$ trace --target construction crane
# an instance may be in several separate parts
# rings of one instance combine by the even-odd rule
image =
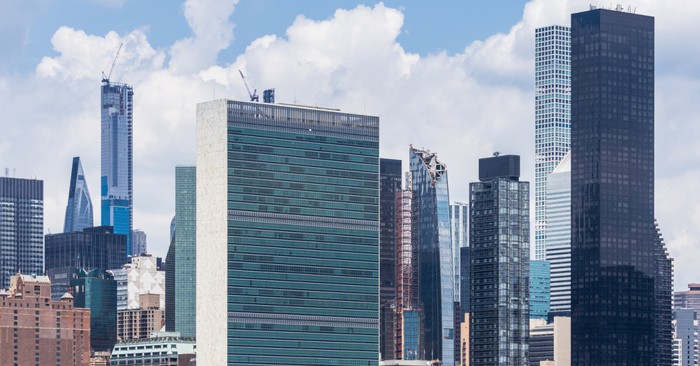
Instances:
[[[254,89],[253,93],[251,93],[249,87],[247,83],[244,75],[240,69],[239,72],[246,88],[250,98],[251,103],[252,102],[258,102],[259,100],[259,96],[255,93],[257,93],[257,89]]]
[[[120,43],[120,44],[110,68],[109,74],[105,75],[104,70],[102,73],[102,82],[105,83],[109,84],[110,78],[115,65],[121,49],[122,49],[123,43],[124,42]]]

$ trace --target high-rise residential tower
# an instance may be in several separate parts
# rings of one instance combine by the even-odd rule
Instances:
[[[401,170],[401,160],[381,158],[380,163],[380,309],[381,313],[380,318],[381,335],[380,344],[380,352],[383,359],[391,360],[396,359],[396,309],[397,283],[396,279],[397,271],[397,231],[396,233],[398,208],[396,196],[402,191]]]
[[[570,149],[571,135],[570,104],[571,92],[570,27],[553,25],[536,29],[535,34],[535,186],[535,231],[534,260],[545,260],[546,253],[545,242],[548,231],[548,222],[545,209],[546,191],[546,178],[553,171]]]
[[[409,157],[412,187],[412,244],[418,249],[419,273],[419,304],[422,310],[421,343],[422,349],[419,353],[419,359],[434,360],[439,358],[444,366],[453,366],[455,361],[454,298],[455,279],[453,273],[453,256],[449,207],[448,174],[446,165],[440,161],[435,153],[410,147]]]
[[[468,228],[469,204],[462,202],[453,202],[450,206],[450,213],[451,231],[453,255],[453,272],[455,280],[455,289],[454,294],[456,303],[460,301],[460,260],[461,256],[460,252],[460,248],[468,246]]]
[[[470,183],[470,252],[471,268],[470,283],[471,293],[470,332],[470,365],[475,366],[497,365],[520,366],[528,365],[529,305],[529,260],[530,256],[529,205],[529,183],[520,181],[520,157],[516,155],[500,155],[496,153],[494,157],[479,159],[479,182]]]
[[[69,195],[66,211],[64,227],[64,233],[80,231],[85,228],[93,227],[93,207],[87,185],[80,158],[74,157],[72,163],[72,167],[70,180]]]
[[[174,289],[173,302],[174,309],[169,313],[174,315],[171,323],[174,327],[171,331],[179,332],[183,337],[196,337],[196,322],[194,321],[196,312],[196,280],[197,258],[196,235],[197,231],[196,220],[197,197],[196,192],[196,166],[177,166],[175,170],[175,209],[176,213],[175,230],[172,239],[172,267],[174,271],[171,278],[174,282],[172,285]]]
[[[197,267],[196,284],[197,306],[197,362],[208,365],[278,364],[287,365],[378,365],[379,349],[379,121],[377,117],[344,113],[330,109],[221,100],[199,103],[197,107],[197,166],[196,179]],[[177,213],[177,228],[183,218]],[[180,232],[176,230],[175,239],[179,240]]]
[[[572,153],[571,160],[572,260],[572,365],[649,365],[670,364],[670,360],[660,360],[657,346],[667,342],[659,332],[657,316],[666,316],[655,296],[666,290],[658,288],[668,282],[667,274],[659,274],[660,267],[669,265],[659,258],[654,211],[654,18],[623,11],[620,5],[616,10],[596,9],[571,15],[572,65]]]
[[[133,96],[133,88],[127,84],[112,83],[106,78],[101,87],[101,222],[103,226],[113,226],[115,234],[123,234],[127,236],[127,254],[131,254],[131,234],[133,223]]]
[[[571,154],[569,153],[546,179],[546,200],[545,204],[547,221],[547,226],[545,242],[546,252],[546,259],[550,264],[550,311],[559,315],[569,316],[571,308]]]
[[[7,289],[10,284],[10,277],[20,272],[24,274],[43,274],[43,262],[43,181],[34,179],[25,179],[6,177],[0,177],[0,289]]]

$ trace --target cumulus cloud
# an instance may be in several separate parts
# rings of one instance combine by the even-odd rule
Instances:
[[[51,40],[57,55],[45,57],[37,66],[35,75],[25,78],[0,75],[0,110],[9,111],[2,122],[4,136],[0,143],[0,156],[11,154],[8,164],[18,166],[24,177],[34,175],[46,180],[46,228],[61,229],[68,182],[70,156],[81,154],[93,193],[99,192],[99,76],[108,67],[119,44],[125,42],[112,80],[133,83],[135,88],[135,225],[149,234],[149,246],[156,255],[164,255],[168,244],[168,227],[174,211],[174,165],[194,163],[195,103],[221,97],[248,100],[237,70],[243,70],[253,89],[276,88],[278,101],[340,108],[344,111],[377,115],[381,118],[381,156],[406,160],[408,144],[436,151],[449,168],[452,200],[468,200],[468,182],[477,179],[477,159],[497,151],[522,155],[523,179],[533,181],[534,107],[533,83],[534,28],[554,24],[569,25],[570,13],[588,9],[588,1],[531,0],[523,9],[523,18],[506,32],[464,46],[464,52],[421,55],[406,51],[398,41],[405,19],[402,11],[380,4],[339,10],[320,21],[299,15],[283,35],[262,35],[230,64],[217,64],[217,54],[232,43],[234,26],[230,19],[237,1],[215,2],[187,0],[183,11],[193,36],[177,41],[167,51],[154,50],[143,31],[136,29],[127,34],[90,35],[68,27],[59,28]],[[700,77],[691,66],[700,62],[700,52],[692,40],[700,4],[687,0],[669,8],[650,0],[638,3],[637,12],[657,16],[657,216],[673,257],[691,258],[700,254],[696,241],[700,234],[700,195],[693,194],[694,184],[700,176],[698,140],[700,131],[691,118],[699,114]],[[692,264],[677,258],[677,289],[693,279]],[[691,47],[679,58],[674,52]]]
[[[228,47],[233,39],[233,24],[229,19],[234,9],[239,0],[186,0],[184,6],[184,14],[188,24],[192,30],[194,36],[177,41],[172,47],[170,66],[173,71],[180,73],[189,73],[199,71],[216,63],[216,59],[219,52]]]

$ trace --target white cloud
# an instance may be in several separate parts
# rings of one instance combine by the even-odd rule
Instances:
[[[184,12],[194,36],[176,42],[167,53],[153,49],[142,30],[137,29],[123,36],[112,32],[100,37],[67,27],[58,28],[51,42],[58,55],[43,58],[33,77],[0,77],[0,110],[9,111],[3,116],[0,163],[18,167],[18,176],[36,176],[46,179],[46,228],[61,230],[71,155],[81,154],[96,207],[99,200],[99,76],[109,65],[120,42],[125,42],[112,79],[127,81],[135,86],[135,227],[141,227],[149,234],[149,247],[158,255],[164,255],[168,244],[169,226],[174,210],[174,165],[194,163],[195,103],[215,98],[248,99],[237,70],[242,69],[253,89],[276,88],[278,101],[335,107],[351,112],[379,115],[381,119],[381,155],[406,160],[409,143],[436,151],[450,169],[451,199],[467,201],[468,182],[476,179],[478,159],[497,151],[522,155],[523,180],[533,180],[533,80],[534,28],[554,24],[568,25],[570,13],[588,9],[587,1],[532,0],[523,8],[523,19],[506,32],[466,45],[462,53],[419,55],[408,52],[396,41],[405,21],[401,11],[381,4],[337,11],[326,20],[314,20],[299,16],[283,35],[260,35],[229,65],[217,64],[216,57],[233,41],[233,25],[229,19],[237,2],[185,2]],[[693,193],[700,174],[698,141],[700,132],[692,117],[700,115],[700,78],[692,66],[700,61],[700,48],[693,46],[700,3],[688,1],[670,8],[649,0],[638,3],[638,12],[657,15],[657,215],[671,253],[676,259],[677,289],[693,278],[692,265],[685,260],[700,255],[700,249],[693,241],[700,236],[700,196]]]
[[[171,49],[170,68],[177,73],[190,73],[199,71],[216,63],[217,56],[220,51],[227,48],[233,39],[233,30],[234,26],[229,19],[233,12],[238,0],[187,0],[184,5],[184,15],[193,32],[193,36],[176,42]]]

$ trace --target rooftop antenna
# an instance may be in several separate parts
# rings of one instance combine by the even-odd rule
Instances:
[[[118,57],[123,45],[123,42],[120,44],[116,53],[113,61],[111,65],[109,73],[106,76],[103,70],[102,74],[102,82],[105,83],[109,84],[111,75],[112,73]]]
[[[255,93],[257,93],[257,89],[254,89],[253,93],[251,93],[249,87],[247,83],[244,75],[240,69],[239,72],[243,81],[250,98],[250,101],[253,102],[258,102],[259,100],[259,96]]]

